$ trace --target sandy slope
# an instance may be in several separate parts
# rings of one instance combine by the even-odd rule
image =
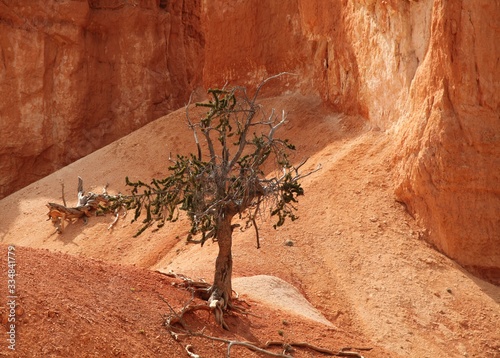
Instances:
[[[390,177],[393,152],[390,133],[371,130],[362,120],[333,113],[315,98],[292,95],[262,101],[266,107],[285,108],[290,114],[284,135],[298,146],[296,161],[309,156],[308,169],[321,164],[322,170],[304,180],[305,195],[300,201],[299,220],[275,231],[267,218],[262,218],[261,249],[256,250],[253,230],[235,233],[234,256],[234,276],[273,275],[293,285],[334,325],[334,329],[311,323],[296,323],[291,330],[299,337],[307,334],[332,347],[347,344],[371,345],[376,348],[366,357],[491,357],[500,356],[500,288],[474,278],[450,260],[438,253],[422,240],[424,233],[393,197]],[[99,191],[104,183],[110,183],[109,192],[124,191],[124,176],[146,179],[166,173],[168,153],[189,150],[193,147],[191,137],[184,124],[184,111],[180,110],[155,122],[0,201],[0,242],[85,256],[80,258],[28,251],[24,258],[31,266],[36,260],[71,261],[64,269],[71,272],[81,265],[87,270],[96,270],[95,265],[100,266],[104,276],[118,274],[128,281],[117,283],[118,290],[154,275],[143,269],[172,270],[196,277],[211,279],[217,247],[210,242],[203,247],[185,245],[184,238],[188,228],[181,221],[156,232],[147,232],[138,238],[131,238],[138,226],[129,223],[129,219],[121,220],[111,232],[107,228],[112,218],[92,218],[86,227],[80,221],[69,226],[62,235],[53,234],[54,228],[45,219],[47,201],[61,202],[61,182],[65,183],[66,199],[74,201],[77,175],[82,176],[87,190]],[[265,324],[249,316],[249,328],[233,323],[238,335],[247,328],[256,336],[283,329],[274,305]],[[71,299],[75,307],[85,306],[88,298],[74,286],[59,289],[57,300]],[[42,288],[27,283],[25,312],[42,307],[28,297],[43,297]],[[119,346],[130,344],[129,357],[138,346],[133,332],[121,330]],[[92,304],[95,310],[104,305],[117,313],[127,306],[110,298]],[[95,322],[91,336],[105,330],[106,325],[120,327],[120,321],[103,319]],[[57,282],[47,270],[32,271],[49,285]],[[107,285],[94,275],[88,281],[99,286],[92,290],[106,289]],[[50,323],[43,321],[37,326],[24,325],[25,334]],[[145,315],[151,303],[137,308],[137,316]],[[84,276],[65,278],[77,285]],[[86,258],[100,259],[114,264],[96,263]],[[113,264],[137,265],[137,270]],[[266,312],[261,303],[256,310]],[[70,331],[71,339],[78,341]],[[270,286],[269,295],[275,294]]]

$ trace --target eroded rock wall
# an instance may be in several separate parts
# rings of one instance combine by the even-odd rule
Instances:
[[[158,1],[152,0],[130,1],[125,0],[47,1],[36,0],[27,2],[0,2],[0,140],[0,198],[136,129],[148,122],[184,104],[193,88],[201,83],[201,65],[203,61],[203,37],[200,24],[200,1]]]
[[[500,42],[500,1],[483,0],[473,2],[461,1],[435,2],[432,12],[431,34],[428,49],[410,88],[408,114],[397,124],[400,137],[397,160],[399,167],[396,174],[397,194],[408,206],[410,211],[429,229],[428,237],[438,248],[470,270],[500,284]]]
[[[439,249],[471,270],[500,283],[500,120],[499,116],[500,82],[500,0],[459,1],[432,1],[367,0],[353,1],[330,0],[264,1],[241,0],[226,6],[220,1],[206,2],[203,10],[207,53],[203,78],[206,86],[238,80],[247,85],[255,85],[264,77],[283,71],[295,72],[299,76],[283,78],[275,87],[275,92],[298,88],[304,92],[318,94],[339,111],[363,115],[372,126],[388,130],[398,143],[394,163],[396,195],[428,230],[428,237]]]
[[[303,78],[312,79],[316,77],[310,74],[316,72],[320,58],[313,57],[317,53],[316,43],[305,40],[301,27],[297,1],[260,1],[244,0],[235,2],[213,1],[204,1],[203,18],[206,38],[205,49],[207,54],[203,71],[203,81],[205,87],[220,86],[228,82],[249,87],[253,87],[265,78],[280,72],[290,72],[297,75],[284,77],[263,88],[271,93],[277,94],[288,90],[295,91]],[[311,83],[306,88],[311,90],[315,84]]]
[[[244,0],[224,7],[220,1],[206,2],[203,12],[206,35],[206,51],[211,55],[206,58],[203,76],[205,87],[237,80],[253,86],[267,76],[284,71],[296,73],[296,77],[289,76],[283,79],[280,86],[276,86],[275,91],[282,91],[300,89],[305,92],[315,92],[341,112],[364,115],[374,125],[385,128],[397,121],[406,110],[409,88],[418,66],[423,60],[429,42],[432,1],[419,2],[366,0],[354,1],[323,0],[314,1],[302,0],[282,2],[268,0],[260,1],[258,7],[254,0]]]

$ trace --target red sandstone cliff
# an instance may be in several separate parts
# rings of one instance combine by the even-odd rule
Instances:
[[[0,126],[1,130],[0,163],[0,198],[24,186],[130,132],[150,121],[184,104],[193,88],[201,79],[203,36],[199,22],[200,8],[196,2],[143,0],[139,1],[111,0],[59,1],[0,2]]]
[[[374,126],[389,131],[397,145],[394,162],[396,195],[428,230],[429,238],[439,249],[469,268],[500,283],[500,107],[500,25],[500,2],[491,0],[465,1],[327,0],[207,2],[135,1],[56,2],[28,7],[1,4],[0,36],[3,64],[0,68],[2,98],[1,115],[3,145],[0,150],[3,194],[59,165],[65,164],[182,103],[193,87],[221,85],[227,81],[252,86],[269,75],[286,70],[298,75],[281,79],[270,93],[300,90],[305,93],[316,93],[339,111],[361,115]]]

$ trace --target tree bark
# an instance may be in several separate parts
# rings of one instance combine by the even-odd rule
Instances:
[[[216,235],[219,251],[216,261],[216,265],[213,284],[210,290],[211,294],[208,300],[209,305],[214,311],[216,320],[223,328],[228,329],[224,322],[222,315],[226,309],[231,300],[232,292],[232,230],[231,222],[233,216],[225,214],[220,217],[218,221]]]

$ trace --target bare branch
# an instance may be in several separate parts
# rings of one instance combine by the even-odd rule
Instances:
[[[192,345],[187,345],[185,348],[186,352],[187,352],[189,357],[192,358],[200,358],[200,356],[196,354],[191,351],[192,347]]]
[[[63,181],[61,184],[62,197],[63,205],[66,207],[67,206],[65,198],[64,183]]]
[[[296,176],[292,179],[295,180],[299,180],[304,178],[308,176],[313,174],[322,169],[322,168],[321,164],[317,164],[319,165],[313,170],[307,173],[298,175],[298,168],[299,170],[300,166],[294,169],[296,172]],[[303,165],[305,162],[304,160],[304,162]]]
[[[260,122],[263,124],[267,124],[271,126],[271,128],[274,121],[274,118],[275,110],[276,109],[272,108],[271,113],[269,116],[267,121],[265,122]]]
[[[273,79],[280,77],[284,75],[289,75],[296,76],[298,75],[293,73],[287,72],[281,72],[266,79],[258,86],[255,94],[252,100],[252,103],[256,101],[257,98],[262,87],[268,82]]]
[[[79,175],[78,177],[78,200],[77,207],[84,206],[86,203],[83,187],[83,180]]]
[[[212,139],[210,135],[210,130],[213,129],[209,127],[207,128],[202,128],[202,132],[205,137],[208,147],[209,150],[210,160],[214,166],[216,163],[216,159],[217,157]]]
[[[260,239],[258,227],[257,225],[254,217],[252,217],[251,220],[255,230],[256,235],[257,249],[260,249]]]
[[[275,125],[270,125],[271,127],[268,137],[270,141],[272,141],[274,136],[274,134],[278,128],[282,126],[286,121],[286,117],[284,109],[282,112],[282,119]]]
[[[194,137],[197,148],[198,154],[198,160],[202,160],[202,153],[201,148],[196,130],[196,129],[195,125],[191,122],[189,114],[189,107],[191,103],[193,92],[190,95],[188,103],[186,106],[186,116],[188,124],[188,126],[193,132]]]
[[[243,130],[240,135],[239,140],[239,145],[237,151],[228,166],[228,169],[231,170],[240,158],[247,144],[246,138],[253,119],[255,114],[254,102],[249,102],[250,110],[247,115],[246,120],[243,126]]]
[[[296,75],[288,72],[282,72],[266,79],[258,86],[255,94],[252,100],[249,100],[245,97],[246,101],[250,108],[250,112],[247,116],[247,119],[244,125],[243,130],[240,136],[240,140],[239,147],[235,155],[231,161],[229,165],[229,169],[233,168],[235,164],[240,158],[247,143],[246,138],[248,131],[248,129],[252,126],[252,122],[256,112],[256,107],[255,103],[259,93],[262,87],[269,81],[284,75]],[[286,118],[283,110],[283,117],[274,130],[272,128],[270,135],[275,133],[273,132],[285,122]],[[272,123],[271,119],[274,113],[274,109],[268,122]],[[243,92],[246,96],[246,91]]]

